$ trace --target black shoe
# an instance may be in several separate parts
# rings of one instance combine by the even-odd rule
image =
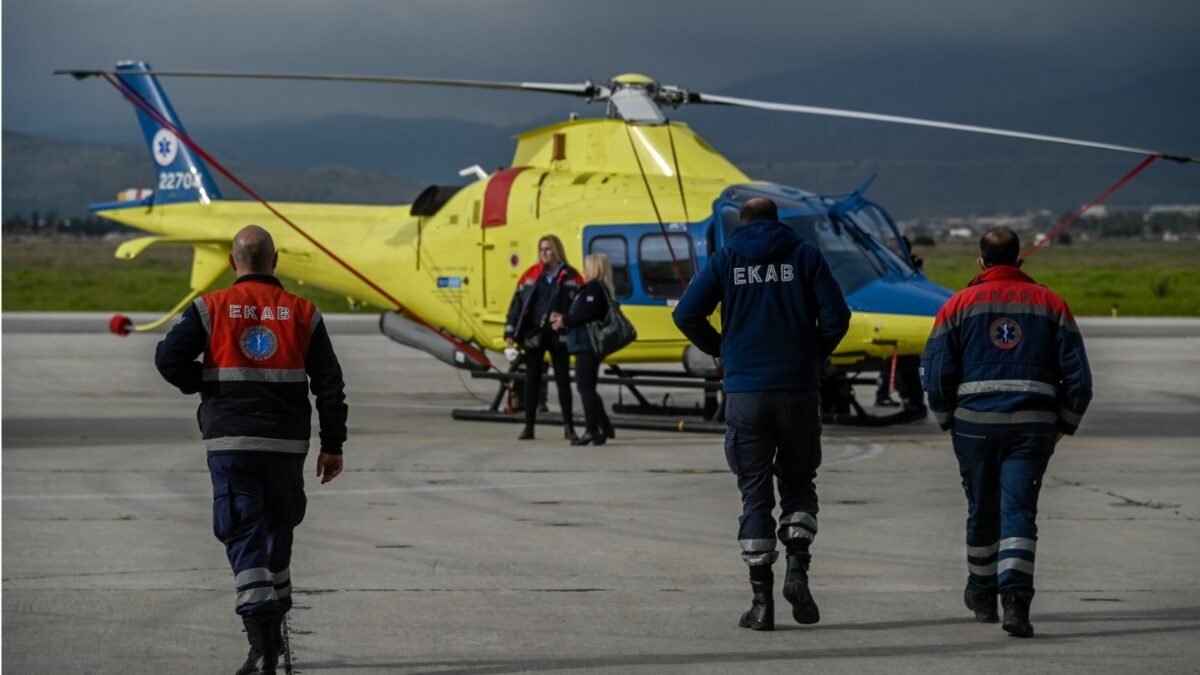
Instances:
[[[534,439],[534,427],[531,425],[526,425],[518,437],[518,440],[529,440]]]
[[[997,610],[997,596],[995,592],[983,591],[973,591],[968,587],[964,592],[964,601],[967,608],[973,611],[977,622],[984,623],[996,623],[1000,621]]]
[[[811,556],[808,550],[809,543],[806,539],[788,545],[786,557],[787,567],[783,587],[783,596],[792,606],[794,620],[803,625],[817,624],[820,620],[819,609],[812,596],[808,584],[808,570]]]
[[[1002,596],[1003,616],[1002,629],[1013,637],[1029,638],[1033,636],[1034,630],[1029,619],[1030,599],[1009,595]]]
[[[272,620],[256,617],[243,617],[243,622],[250,647],[246,660],[235,675],[246,675],[275,674],[278,658],[278,649],[275,643],[276,639]]]
[[[741,617],[739,621],[739,627],[760,631],[774,631],[773,580],[757,581],[752,579],[751,584],[753,591],[752,605]]]
[[[604,444],[607,439],[602,433],[593,433],[589,431],[583,435],[571,441],[571,446],[585,446],[591,444],[599,446]]]
[[[610,423],[601,427],[603,434],[608,440],[615,439],[616,436],[614,427]]]
[[[579,438],[576,433],[574,429],[572,424],[569,423],[564,425],[564,438],[570,441],[574,444]]]
[[[875,403],[875,407],[898,407],[902,405],[889,397],[877,397]]]

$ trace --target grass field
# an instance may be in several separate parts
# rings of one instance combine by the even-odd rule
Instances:
[[[1200,316],[1200,241],[1173,242],[1108,239],[1100,241],[1078,242],[1070,246],[1045,247],[1032,253],[1022,269],[1039,282],[1062,294],[1076,315],[1109,315],[1115,303],[1121,316]],[[979,272],[975,260],[978,256],[977,242],[917,248],[915,253],[925,259],[925,271],[933,281],[953,290],[960,289]]]
[[[191,250],[171,247],[153,247],[131,262],[114,259],[115,242],[62,240],[8,241],[3,242],[2,309],[9,311],[166,311],[187,291]],[[1123,316],[1200,316],[1200,242],[1169,243],[1128,240],[1108,240],[1045,248],[1033,254],[1024,269],[1037,280],[1062,294],[1077,315],[1109,315],[1114,302]],[[961,288],[978,272],[974,261],[978,254],[974,242],[917,248],[930,279],[953,290]],[[313,300],[326,312],[350,311],[342,297],[284,279],[289,289]],[[232,282],[231,271],[219,284]]]
[[[132,261],[117,260],[113,255],[118,243],[89,240],[55,240],[35,241],[5,240],[2,245],[2,310],[10,311],[166,311],[189,291],[191,247],[156,246],[149,249]],[[325,312],[349,312],[348,303],[343,297],[285,279],[288,289],[312,300]],[[221,287],[232,283],[234,276],[231,270],[214,287]]]

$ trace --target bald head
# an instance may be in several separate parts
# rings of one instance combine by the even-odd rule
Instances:
[[[255,225],[248,225],[238,232],[233,239],[230,257],[231,264],[236,273],[240,276],[248,274],[273,274],[278,259],[272,237],[265,229]]]
[[[989,267],[997,265],[1006,265],[1019,266],[1020,258],[1020,244],[1018,236],[1013,230],[1007,227],[995,227],[988,230],[980,239],[980,246],[982,266]]]
[[[779,219],[776,205],[772,200],[762,197],[756,197],[747,201],[742,207],[740,213],[740,224],[745,225],[753,222],[762,221],[776,221]]]

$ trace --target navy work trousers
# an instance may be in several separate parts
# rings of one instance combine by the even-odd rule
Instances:
[[[532,427],[535,422],[544,368],[544,360],[547,350],[550,355],[560,406],[565,424],[573,424],[573,400],[570,382],[570,362],[564,336],[547,328],[542,328],[540,346],[534,349],[526,349],[524,356],[526,368],[523,403],[525,407],[525,426]]]
[[[952,438],[968,503],[966,538],[969,572],[968,587],[977,592],[1001,593],[1030,599],[1034,596],[1033,579],[1037,537],[1037,502],[1043,477],[1056,442],[1055,427],[1047,424],[994,425],[974,424],[955,419]]]
[[[818,502],[814,482],[821,459],[821,430],[819,394],[815,392],[767,392],[726,393],[726,428],[725,451],[728,465],[736,476],[743,503],[738,535],[744,561],[750,565],[770,564],[777,558],[776,537],[786,545],[803,539],[811,542],[817,531]],[[773,514],[775,503],[775,489],[772,478],[777,479],[781,514],[777,531]]]
[[[275,617],[287,612],[291,607],[290,563],[294,527],[302,521],[306,511],[306,499],[303,488],[304,455],[287,453],[241,451],[209,454],[208,464],[213,485],[214,534],[225,546],[235,579],[237,613],[244,616]]]

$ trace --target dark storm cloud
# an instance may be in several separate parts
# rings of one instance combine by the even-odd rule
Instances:
[[[713,0],[560,2],[531,0],[413,2],[280,0],[180,2],[165,0],[31,0],[3,3],[3,127],[42,132],[129,122],[129,112],[116,94],[97,81],[80,83],[48,74],[59,67],[105,67],[120,59],[145,59],[158,68],[392,74],[511,80],[570,81],[605,78],[631,69],[699,90],[715,90],[766,74],[851,59],[864,63],[920,49],[989,49],[1070,64],[1080,72],[1126,74],[1200,63],[1194,32],[1200,24],[1200,3],[1163,0],[1120,2],[1023,0],[999,3],[965,3],[958,0],[817,3]],[[177,107],[191,125],[306,118],[344,111],[397,116],[450,116],[509,123],[571,104],[543,97],[358,86],[321,86],[174,81],[166,84]],[[803,100],[803,92],[772,92],[780,100]]]

